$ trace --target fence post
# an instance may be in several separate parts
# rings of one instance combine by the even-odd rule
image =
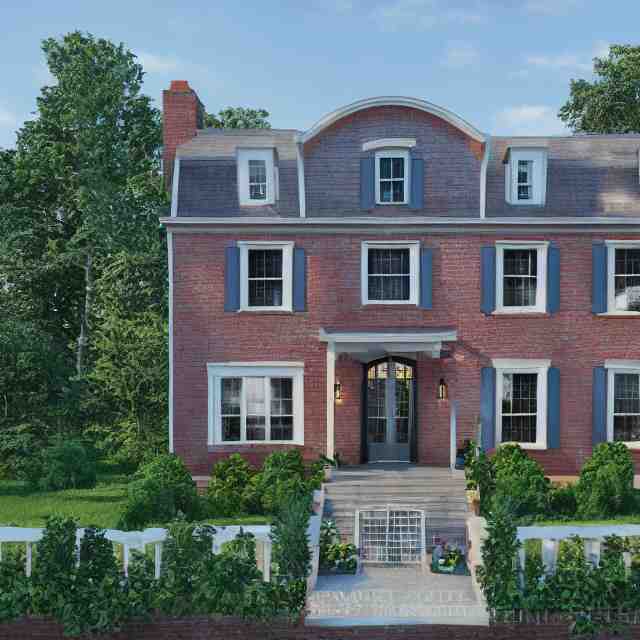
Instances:
[[[625,568],[625,571],[627,575],[630,573],[632,564],[632,556],[631,552],[627,551],[623,552],[623,560]]]
[[[265,582],[270,582],[271,574],[271,564],[272,546],[271,541],[264,541],[263,546],[263,568],[262,566],[263,580]]]
[[[129,554],[129,545],[127,544],[123,544],[123,562],[124,576],[128,576]]]
[[[585,560],[591,563],[594,568],[598,567],[600,558],[601,546],[600,540],[596,539],[584,539]]]
[[[80,554],[81,544],[80,539],[84,532],[84,530],[77,529],[76,532],[76,543],[75,547],[76,561],[76,567],[79,567],[80,563]],[[82,530],[82,534],[81,533]]]
[[[27,541],[26,546],[26,576],[30,578],[32,571],[32,543]]]
[[[521,588],[525,587],[524,586],[524,577],[526,558],[526,553],[525,548],[523,543],[518,552],[518,559],[519,567],[518,572],[519,580]]]
[[[154,546],[154,571],[155,579],[159,579],[161,571],[162,548],[162,542],[156,542]]]
[[[546,539],[542,539],[542,559],[545,569],[545,573],[549,574],[554,573],[555,569],[558,549],[558,543],[556,540]]]
[[[0,562],[2,562],[2,544],[0,541]]]

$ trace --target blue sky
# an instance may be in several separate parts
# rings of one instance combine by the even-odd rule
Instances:
[[[325,113],[354,100],[372,95],[407,95],[422,98],[451,109],[481,129],[496,134],[552,134],[564,131],[555,114],[567,97],[570,78],[590,77],[591,59],[606,50],[608,43],[639,43],[640,2],[633,0],[375,0],[236,1],[194,0],[146,0],[72,1],[0,0],[0,16],[3,34],[0,44],[0,146],[13,146],[16,130],[35,108],[35,98],[49,77],[40,49],[41,39],[78,29],[124,43],[140,57],[147,73],[144,91],[158,100],[171,79],[188,79],[210,112],[231,105],[262,107],[270,111],[272,126],[306,129]]]

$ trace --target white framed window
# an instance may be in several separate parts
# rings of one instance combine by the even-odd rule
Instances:
[[[526,449],[547,449],[547,378],[551,360],[515,359],[494,359],[493,364],[496,370],[496,440],[497,444],[515,443]]]
[[[634,241],[607,241],[607,275],[608,313],[640,314],[640,242]]]
[[[274,204],[276,199],[276,186],[274,159],[274,149],[238,149],[237,154],[239,201],[241,206]]]
[[[417,305],[419,301],[419,258],[420,242],[403,242],[363,242],[361,249],[361,291],[363,304],[404,304]]]
[[[292,303],[293,242],[242,241],[237,243],[240,248],[240,310],[255,311],[292,311]]]
[[[541,313],[546,311],[547,283],[547,264],[548,242],[530,242],[526,243],[496,242],[496,313]]]
[[[547,150],[536,148],[509,148],[505,175],[505,198],[511,205],[544,205],[546,200],[547,160]]]
[[[640,361],[609,360],[604,363],[607,370],[607,441],[622,441],[632,448],[640,448]]]
[[[409,180],[409,151],[405,149],[384,149],[375,152],[375,173],[376,203],[381,205],[394,204],[408,204],[410,187]]]
[[[304,365],[300,362],[266,362],[262,363],[211,363],[207,364],[208,380],[208,445],[267,444],[271,443],[292,444],[304,444]]]

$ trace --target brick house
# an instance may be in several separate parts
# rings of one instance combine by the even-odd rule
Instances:
[[[518,442],[553,475],[575,475],[597,441],[621,440],[640,452],[640,135],[586,135],[543,137],[507,137],[487,135],[448,110],[415,98],[383,97],[362,100],[325,115],[307,131],[202,129],[203,106],[186,81],[174,81],[164,93],[164,167],[172,197],[171,216],[161,219],[168,233],[170,280],[170,445],[196,476],[207,476],[215,460],[237,451],[256,464],[272,450],[299,446],[309,460],[323,453],[351,464],[393,460],[447,466],[453,449],[472,437],[489,450],[502,442]]]

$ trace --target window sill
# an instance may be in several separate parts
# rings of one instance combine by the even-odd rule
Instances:
[[[379,307],[383,306],[396,307],[400,306],[403,307],[414,307],[418,308],[419,306],[416,302],[406,301],[366,301],[361,304],[360,308],[363,309],[374,306]]]
[[[495,316],[508,317],[550,317],[551,315],[548,311],[532,310],[526,310],[520,311],[514,310],[498,309],[493,311],[491,315]]]
[[[607,312],[595,314],[596,316],[601,317],[616,317],[620,318],[629,317],[640,317],[640,312],[628,311],[609,311]]]
[[[622,442],[627,448],[631,450],[640,451],[640,441],[627,442],[621,441],[614,441],[616,442]]]
[[[273,446],[304,446],[304,443],[299,441],[252,441],[250,442],[229,442],[209,444],[207,446],[208,452],[218,452],[241,448],[242,449],[250,448],[256,446],[256,447]]]
[[[510,442],[503,442],[498,445],[498,447],[505,445],[518,445],[521,449],[526,450],[536,450],[540,451],[547,450],[546,444],[538,443],[532,443]]]
[[[257,314],[262,315],[293,315],[294,311],[291,309],[286,309],[276,308],[272,309],[268,308],[264,308],[252,309],[246,308],[244,309],[240,309],[233,313],[240,314],[246,314],[253,315]]]

